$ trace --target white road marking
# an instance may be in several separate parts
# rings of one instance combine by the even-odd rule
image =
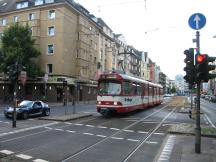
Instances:
[[[90,125],[86,125],[86,127],[92,127],[92,128],[96,126]]]
[[[77,126],[82,126],[84,124],[73,124]]]
[[[2,153],[8,155],[15,153],[14,152],[7,150],[1,150],[0,153]]]
[[[19,154],[15,156],[23,159],[28,160],[32,158],[32,156],[30,156],[22,154]]]
[[[146,143],[153,144],[158,144],[158,142],[150,141],[146,141]]]
[[[91,135],[91,136],[95,134],[89,133],[82,133],[86,135]]]
[[[42,159],[36,159],[32,161],[35,162],[50,162]]]
[[[125,138],[115,137],[110,137],[113,139],[123,140]]]
[[[139,142],[141,140],[130,139],[126,139],[129,141],[135,142]]]
[[[122,131],[129,132],[135,132],[132,130],[124,130]]]
[[[3,133],[0,134],[0,137],[8,135],[22,132],[35,129],[45,127],[52,125],[54,125],[60,122],[52,122],[54,123],[45,124],[37,126],[25,128],[13,131],[9,132]]]
[[[0,123],[10,124],[10,122],[0,121]]]
[[[61,131],[65,131],[62,129],[57,129],[57,128],[54,130]]]
[[[176,137],[175,135],[170,135],[172,136],[169,136],[167,141],[161,153],[157,162],[168,161],[169,161],[171,153],[173,149]]]
[[[50,130],[52,130],[54,128],[48,127],[43,127]]]
[[[205,116],[208,121],[211,125],[212,127],[216,128],[216,127],[212,122],[209,117],[205,114]]]
[[[72,133],[76,133],[76,131],[66,130],[66,132]]]
[[[100,135],[99,134],[97,135],[96,136],[104,138],[108,136]]]
[[[72,123],[68,122],[64,122],[65,124],[72,125]]]
[[[109,128],[112,130],[119,130],[121,129],[115,128]]]
[[[103,126],[98,126],[98,128],[103,128],[101,129],[106,128],[108,127]]]
[[[165,133],[154,133],[152,134],[159,135],[165,135]]]
[[[146,134],[150,132],[138,131],[138,133]]]

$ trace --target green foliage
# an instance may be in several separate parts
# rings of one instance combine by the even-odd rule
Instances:
[[[29,27],[28,25],[24,26],[22,26],[17,23],[12,25],[8,28],[5,28],[2,38],[2,52],[4,53],[4,57],[3,60],[0,60],[1,65],[0,68],[0,72],[1,70],[5,73],[9,72],[7,67],[8,67],[17,62],[23,66],[26,67],[25,72],[26,70],[28,76],[30,77],[34,77],[42,74],[42,72],[39,67],[40,66],[36,65],[32,58],[37,58],[40,54],[39,50],[38,50],[34,47],[35,41],[31,36],[31,32]]]
[[[173,86],[171,89],[171,93],[176,93],[176,88]]]

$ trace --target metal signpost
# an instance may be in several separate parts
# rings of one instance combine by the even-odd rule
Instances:
[[[44,99],[46,102],[46,94],[47,96],[46,89],[47,89],[46,84],[48,80],[49,77],[47,73],[45,73],[44,78]]]
[[[201,83],[199,80],[197,83],[197,100],[196,105],[197,103],[196,110],[196,120],[195,137],[195,151],[196,153],[200,153],[201,147],[201,135],[200,118],[200,87]],[[196,13],[192,15],[191,15],[188,21],[188,23],[191,28],[195,30],[199,30],[204,27],[206,23],[206,19],[204,15],[200,13]],[[195,39],[196,45],[196,49],[197,55],[200,54],[200,35],[199,31],[196,31],[196,41]]]

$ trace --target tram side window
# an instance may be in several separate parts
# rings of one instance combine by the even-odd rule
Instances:
[[[142,89],[140,84],[137,84],[137,95],[141,95],[142,93]]]
[[[131,93],[131,86],[130,82],[126,81],[124,81],[123,84],[123,94],[126,95],[130,95]]]
[[[145,84],[145,96],[146,96],[150,95],[148,93],[148,85]]]
[[[154,96],[158,95],[157,94],[157,90],[155,86],[154,88]]]
[[[132,83],[132,95],[136,95],[137,93],[137,87],[136,83]]]
[[[149,96],[152,96],[152,88],[153,87],[149,86]]]
[[[163,89],[160,89],[160,95],[163,95]]]

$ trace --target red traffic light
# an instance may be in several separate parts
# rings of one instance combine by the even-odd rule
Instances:
[[[197,63],[201,63],[205,61],[206,59],[206,55],[204,54],[198,54],[196,57],[196,61]]]

